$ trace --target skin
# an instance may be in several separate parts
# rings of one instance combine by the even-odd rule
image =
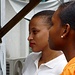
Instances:
[[[63,33],[62,34],[63,28],[61,25],[61,22],[59,17],[58,16],[58,12],[60,11],[56,11],[53,16],[52,19],[52,25],[49,32],[49,43],[50,45],[49,46],[54,49],[57,50],[61,49],[61,44],[60,39],[62,42],[61,36]]]
[[[62,26],[61,23],[62,25],[61,20],[59,17],[59,14],[61,9],[59,8],[54,14],[52,18],[52,25],[49,32],[49,45],[51,49],[60,50],[62,50],[66,57],[67,61],[71,60],[74,56],[75,58],[75,30],[72,29],[68,23]],[[61,37],[62,36],[64,37]]]
[[[43,20],[43,17],[36,17],[32,19],[31,20],[29,24],[29,37],[28,38],[30,46],[31,47],[33,52],[38,52],[42,51],[42,55],[40,59],[38,64],[39,66],[38,67],[43,63],[45,63],[49,61],[62,54],[60,51],[51,50],[49,47],[48,39],[49,37],[49,28],[50,28],[48,24],[45,22],[45,17]]]

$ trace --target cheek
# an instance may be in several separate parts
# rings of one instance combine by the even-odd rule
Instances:
[[[47,34],[42,34],[42,35],[38,37],[38,41],[37,42],[39,41],[40,43],[38,44],[42,45],[48,43],[48,41],[49,33],[45,33]]]
[[[49,33],[49,39],[48,37],[49,47],[52,49],[54,49],[55,43],[56,45],[56,39],[57,41],[56,36],[56,31],[54,30],[50,30]]]
[[[47,44],[48,46],[48,41],[49,33],[45,33],[47,34],[43,34],[39,36],[38,35],[38,40],[36,40],[36,41],[38,48],[43,49]]]
[[[51,35],[52,34],[49,34],[49,38],[48,43],[49,41],[49,46],[52,50],[53,45],[54,41],[53,43],[53,39]]]
[[[55,49],[55,50],[59,49],[61,40],[60,35],[61,37],[61,30],[59,29],[55,30],[57,29],[53,30],[50,30],[49,33],[49,46],[51,49]]]

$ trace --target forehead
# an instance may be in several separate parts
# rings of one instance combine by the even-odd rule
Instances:
[[[29,28],[38,27],[42,27],[47,25],[46,21],[45,23],[45,18],[43,17],[36,17],[32,19],[31,20],[29,24]]]
[[[57,11],[53,14],[53,17],[58,17],[59,13],[59,10],[55,10]]]
[[[59,10],[55,10],[57,11],[53,14],[52,21],[57,21],[57,22],[61,21],[59,16],[60,10],[58,9]]]

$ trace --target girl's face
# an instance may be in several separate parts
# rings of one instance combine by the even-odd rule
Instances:
[[[34,52],[39,52],[47,48],[48,46],[49,48],[48,44],[49,46],[48,41],[49,35],[49,31],[48,27],[50,26],[46,25],[48,24],[43,21],[45,20],[41,18],[43,17],[36,17],[32,19],[29,24],[29,37],[28,38],[30,46]]]
[[[61,46],[62,42],[61,35],[62,35],[63,27],[62,27],[60,19],[58,15],[59,11],[58,9],[54,14],[52,18],[52,25],[49,32],[49,44],[50,48],[56,50],[60,50],[62,45]]]

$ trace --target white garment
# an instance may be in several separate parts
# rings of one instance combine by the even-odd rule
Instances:
[[[67,63],[66,59],[65,58],[64,54],[63,54],[48,62],[44,64],[41,64],[39,68],[38,67],[38,60],[40,59],[41,55],[41,53],[36,53],[32,52],[27,58],[25,61],[25,64],[23,70],[23,75],[59,75],[60,74]]]

